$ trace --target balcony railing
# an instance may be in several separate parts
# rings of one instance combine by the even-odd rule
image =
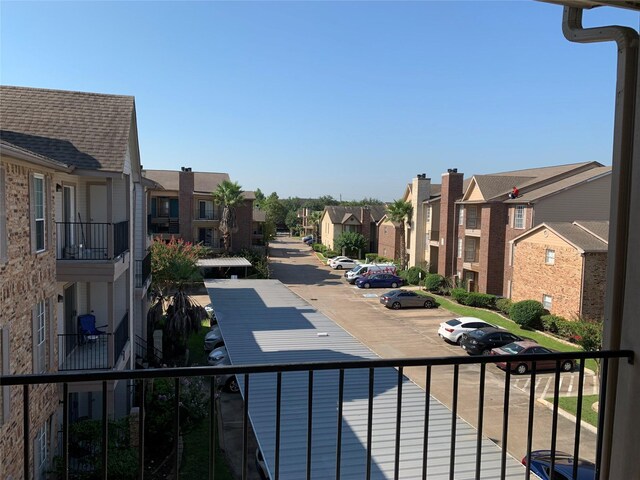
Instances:
[[[214,208],[199,208],[201,209],[197,209],[195,216],[196,221],[197,220],[214,220],[218,219],[219,215],[217,217],[216,212],[218,211]]]
[[[56,222],[57,245],[57,260],[81,260],[85,261],[104,260],[113,260],[129,249],[129,221],[125,221],[117,223],[73,222]]]
[[[603,351],[562,353],[513,356],[447,357],[408,359],[386,359],[286,364],[273,364],[215,367],[201,367],[65,374],[0,376],[0,386],[22,386],[23,401],[16,405],[29,419],[31,386],[39,384],[62,384],[62,441],[61,464],[64,478],[70,475],[69,424],[69,385],[78,382],[102,382],[103,400],[107,398],[107,381],[173,378],[173,419],[171,424],[174,452],[178,452],[180,439],[181,381],[188,377],[209,377],[209,398],[215,398],[216,378],[236,374],[245,400],[242,415],[242,477],[246,478],[248,463],[253,456],[248,447],[249,415],[253,404],[268,402],[273,409],[273,423],[268,436],[260,439],[264,457],[273,478],[290,477],[287,468],[294,468],[299,478],[310,478],[314,468],[339,475],[346,468],[352,475],[357,462],[358,478],[368,478],[374,468],[377,477],[383,475],[376,462],[382,449],[386,468],[391,470],[385,478],[397,477],[427,478],[437,467],[439,476],[448,471],[448,477],[483,478],[487,462],[491,462],[492,478],[506,478],[507,468],[519,470],[526,479],[534,478],[530,470],[534,427],[536,363],[555,362],[551,428],[543,447],[538,439],[536,447],[550,450],[551,472],[554,468],[559,432],[559,388],[562,374],[561,369],[567,359],[577,360],[577,409],[572,443],[560,445],[578,459],[581,453],[583,391],[585,387],[585,359],[600,359],[601,367],[599,426],[604,423],[606,405],[610,400],[607,393],[607,377],[611,363],[623,358],[632,361],[633,351]],[[525,386],[519,392],[529,392],[528,415],[510,423],[510,394],[517,389],[512,383],[511,369],[524,362],[532,362]],[[137,438],[130,448],[136,448],[139,473],[145,469],[145,443],[154,441],[145,437],[145,410],[149,401],[144,382],[138,382]],[[403,386],[409,385],[402,372],[410,367],[425,367],[424,403],[415,405],[416,397],[403,402]],[[451,408],[447,415],[430,410],[432,383],[442,384],[441,374],[451,377]],[[484,437],[485,400],[491,398],[491,410],[501,409],[502,432],[494,442],[499,443],[500,449]],[[477,414],[476,429],[472,438],[468,431],[463,441],[456,436],[456,426],[463,426],[457,412],[464,401]],[[108,409],[102,409],[101,459],[95,467],[102,479],[108,477]],[[510,426],[522,438],[526,437],[525,466],[518,466],[507,452]],[[217,402],[209,402],[209,455],[206,459],[211,479],[215,478],[213,453],[217,431]],[[405,428],[414,433],[418,429],[420,459],[406,455],[407,444],[401,440]],[[343,450],[343,443],[355,441],[349,420],[357,417],[366,434],[355,439],[363,455]],[[506,362],[503,385],[486,380],[487,364]],[[293,434],[302,454],[295,456],[296,466],[279,460],[288,453],[281,446],[292,444],[284,435]],[[600,427],[595,443],[596,480],[600,478],[604,437]],[[327,390],[313,389],[314,375],[318,382],[331,377],[335,383],[334,395],[327,404]],[[478,399],[460,398],[459,387],[473,377]],[[25,468],[29,469],[30,422],[24,421],[23,450]],[[391,391],[396,400],[374,406],[374,392],[381,388]],[[295,395],[296,428],[284,424],[283,417],[292,422],[292,400],[288,393],[302,391],[301,395]],[[379,384],[378,370],[389,372],[394,367],[398,373],[385,376],[384,386]],[[179,472],[179,454],[169,456],[174,472]],[[328,419],[315,411],[328,405],[333,414]],[[363,398],[352,398],[354,386],[365,392]],[[573,462],[573,478],[577,478],[578,462]],[[383,416],[385,423],[383,432],[377,423]],[[318,458],[313,454],[315,448],[323,450]],[[265,391],[265,378],[270,383],[269,392]],[[335,452],[333,460],[326,455],[328,451]],[[416,417],[415,412],[422,412],[421,419]]]
[[[135,288],[142,288],[151,274],[151,255],[149,251],[143,260],[135,260],[134,266]]]
[[[111,335],[107,333],[97,335],[69,334],[58,334],[61,363],[59,370],[63,371],[72,370],[89,370],[106,369],[111,368],[108,359],[108,345],[111,340]]]

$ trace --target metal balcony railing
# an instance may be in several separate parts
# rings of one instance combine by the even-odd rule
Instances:
[[[135,260],[134,266],[135,288],[142,288],[151,274],[151,255],[149,251],[143,260]]]
[[[177,453],[180,440],[181,381],[193,377],[208,377],[210,398],[216,398],[216,377],[236,375],[242,391],[244,402],[242,417],[242,477],[246,478],[248,462],[253,455],[248,449],[249,413],[253,403],[273,402],[274,421],[272,438],[262,438],[261,442],[270,443],[273,448],[265,457],[273,479],[278,479],[288,465],[280,463],[285,431],[296,433],[296,442],[305,444],[306,455],[301,455],[296,469],[303,479],[311,476],[314,448],[321,448],[312,443],[314,428],[325,432],[329,425],[335,427],[334,459],[327,458],[326,448],[320,457],[324,466],[330,461],[330,468],[338,478],[344,464],[352,465],[352,452],[343,451],[343,430],[350,428],[343,416],[354,409],[353,400],[346,393],[356,372],[360,372],[358,383],[366,393],[368,377],[368,398],[361,398],[359,416],[366,425],[367,435],[359,440],[366,453],[360,478],[368,478],[372,471],[372,443],[384,433],[386,449],[393,463],[396,479],[408,461],[415,478],[430,478],[433,455],[438,454],[438,470],[448,469],[449,478],[456,478],[457,457],[461,457],[468,471],[475,470],[475,478],[481,478],[485,451],[489,447],[483,434],[485,399],[492,398],[491,409],[502,409],[502,438],[493,440],[500,445],[499,461],[490,478],[506,478],[509,426],[526,436],[525,466],[520,467],[526,479],[534,478],[530,470],[534,423],[535,387],[537,378],[536,362],[555,361],[552,422],[549,447],[552,472],[557,448],[559,393],[563,365],[567,359],[578,361],[577,409],[573,444],[562,449],[570,448],[574,458],[580,458],[582,402],[585,385],[585,359],[600,359],[601,367],[599,425],[604,423],[605,405],[611,400],[607,394],[607,377],[611,363],[624,358],[632,362],[633,351],[577,352],[514,356],[506,355],[495,356],[357,360],[352,361],[158,369],[126,371],[0,376],[0,386],[21,386],[23,399],[21,406],[25,419],[29,419],[31,414],[30,391],[34,384],[62,384],[62,444],[61,461],[63,478],[72,476],[69,446],[69,386],[79,382],[102,382],[103,404],[107,403],[108,381],[137,380],[139,414],[136,442],[139,475],[145,467],[145,442],[154,440],[145,438],[145,409],[149,400],[144,379],[173,378],[173,430],[173,451]],[[475,439],[465,438],[464,443],[457,448],[456,426],[461,421],[458,417],[459,402],[476,403],[470,398],[459,399],[461,369],[467,382],[473,365],[479,372],[477,378],[477,418]],[[425,367],[424,405],[418,407],[424,414],[424,420],[407,424],[402,410],[411,407],[403,402],[404,368]],[[510,394],[513,388],[511,370],[523,362],[532,362],[526,389],[530,391],[527,419],[519,418],[517,425],[510,425]],[[441,382],[440,374],[451,376],[451,407],[446,429],[442,428],[444,417],[431,418],[430,410],[432,382]],[[304,390],[296,409],[300,424],[293,432],[283,426],[283,382],[290,386],[292,375],[298,379],[297,388]],[[377,370],[397,369],[396,380],[384,387],[391,387],[397,400],[374,408],[373,402]],[[335,396],[331,401],[333,416],[329,419],[314,414],[315,400],[319,406],[327,392],[313,389],[314,375],[320,380],[330,374],[335,381]],[[403,426],[420,429],[422,460],[402,457],[400,443]],[[102,409],[101,460],[94,466],[102,478],[107,478],[109,421],[107,409]],[[215,478],[213,453],[217,431],[217,402],[209,402],[209,455],[207,459],[210,480]],[[486,381],[487,364],[506,362],[503,386],[497,396],[498,385]],[[30,422],[25,420],[23,431],[24,468],[29,469]],[[595,456],[596,471],[594,479],[599,479],[603,448],[602,429],[598,429]],[[375,430],[374,422],[381,415],[394,420],[395,427],[383,432]],[[270,373],[273,393],[266,396],[259,386],[264,385],[265,373]],[[179,456],[175,453],[170,456],[174,472],[179,472]],[[577,478],[578,462],[573,462],[573,478]],[[253,393],[251,380],[255,378],[257,391]],[[24,478],[30,478],[27,470]]]
[[[129,249],[129,221],[124,221],[117,223],[75,222],[56,222],[57,246],[57,260],[81,260],[85,261],[104,260],[113,260]]]
[[[98,335],[70,334],[58,334],[61,363],[59,370],[63,371],[72,370],[89,370],[106,369],[111,368],[108,359],[108,345],[112,338],[111,334],[105,333]]]

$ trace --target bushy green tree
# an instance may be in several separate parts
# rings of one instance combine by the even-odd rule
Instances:
[[[509,314],[510,318],[521,326],[528,328],[535,328],[541,324],[541,316],[544,314],[545,310],[541,302],[534,300],[524,300],[512,304]]]
[[[356,232],[344,232],[338,236],[335,241],[335,248],[350,253],[354,254],[361,251],[366,247],[367,241],[365,237],[361,234]]]
[[[445,278],[441,275],[433,273],[428,273],[424,279],[424,283],[423,284],[425,289],[432,292],[441,292],[445,285]]]
[[[214,202],[223,205],[223,209],[222,216],[219,223],[219,229],[222,235],[225,252],[230,252],[231,246],[232,234],[238,231],[238,227],[236,217],[236,210],[244,201],[243,191],[240,185],[236,182],[232,182],[228,180],[223,180],[212,194]]]

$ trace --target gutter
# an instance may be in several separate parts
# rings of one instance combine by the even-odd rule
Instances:
[[[620,26],[608,26],[589,28],[582,28],[583,8],[564,7],[562,28],[564,36],[571,42],[588,43],[615,41],[618,47],[616,97],[613,148],[612,183],[610,213],[609,254],[607,270],[607,281],[605,307],[605,326],[603,338],[603,349],[620,350],[625,296],[626,262],[629,246],[629,227],[634,136],[634,119],[638,65],[638,34],[634,29]],[[602,427],[597,439],[596,478],[609,478],[611,470],[614,417],[618,375],[618,362],[611,362],[606,386],[609,398],[600,418]]]

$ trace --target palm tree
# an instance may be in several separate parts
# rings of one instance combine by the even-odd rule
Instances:
[[[308,218],[310,223],[315,226],[314,227],[314,237],[315,243],[319,243],[319,230],[320,222],[323,212],[324,211],[314,211],[309,214]]]
[[[401,248],[400,257],[401,269],[406,269],[406,246],[405,221],[410,219],[412,212],[412,207],[411,203],[399,199],[387,206],[387,217],[393,222],[400,223],[400,231],[401,235],[400,240]]]
[[[222,233],[225,252],[229,253],[231,246],[231,238],[233,233],[237,232],[238,228],[235,211],[238,206],[241,205],[244,200],[242,187],[236,182],[232,182],[228,180],[223,180],[212,194],[215,202],[223,205],[223,211],[219,226],[219,229]]]

